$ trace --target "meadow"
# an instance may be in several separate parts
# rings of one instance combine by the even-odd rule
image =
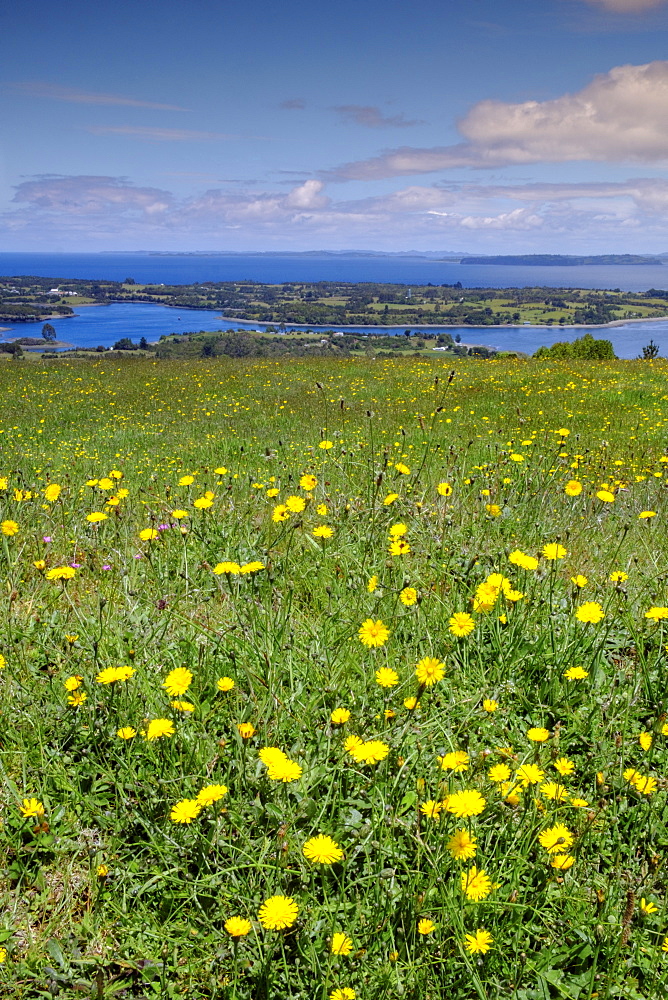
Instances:
[[[668,362],[532,362],[428,359],[204,359],[176,362],[108,357],[0,364],[1,730],[0,996],[4,997],[349,1000],[473,998],[652,1000],[668,995],[668,719],[667,664]]]

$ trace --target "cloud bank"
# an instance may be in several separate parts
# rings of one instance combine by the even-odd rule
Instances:
[[[653,8],[663,5],[667,0],[587,0],[591,5],[605,8],[607,10],[617,13],[640,13]]]
[[[179,198],[166,189],[136,186],[124,178],[97,176],[46,176],[23,182],[17,187],[12,210],[0,217],[0,240],[7,249],[57,245],[72,249],[129,249],[156,246],[175,249],[342,248],[353,246],[395,249],[399,245],[441,248],[453,245],[498,252],[500,232],[507,251],[532,249],[538,232],[542,247],[558,252],[580,249],[668,250],[668,179],[644,178],[615,183],[410,185],[386,195],[347,200],[331,198],[322,180],[309,179],[284,192],[210,188],[192,197]]]
[[[521,164],[578,161],[649,163],[668,162],[668,61],[656,61],[642,66],[624,65],[597,76],[581,91],[541,102],[510,103],[486,99],[475,105],[459,123],[458,128],[465,141],[451,146],[428,148],[399,147],[369,159],[346,164],[327,173],[327,177],[340,180],[360,179],[369,180],[465,167],[496,167]]]

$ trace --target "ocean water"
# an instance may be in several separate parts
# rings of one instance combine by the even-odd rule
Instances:
[[[328,254],[302,256],[250,254],[188,254],[110,253],[106,254],[4,253],[0,254],[0,275],[32,275],[48,277],[123,280],[129,276],[142,283],[188,284],[197,281],[230,281],[251,280],[267,283],[338,280],[353,282],[373,281],[406,284],[455,284],[458,280],[466,287],[519,287],[532,286],[601,288],[644,291],[650,288],[668,288],[668,265],[630,265],[548,267],[462,264],[413,256],[371,257]]]
[[[123,336],[138,342],[143,335],[150,342],[157,341],[163,334],[232,329],[264,329],[263,325],[222,319],[215,311],[187,310],[147,303],[113,303],[109,305],[80,307],[76,316],[49,320],[56,330],[58,339],[74,346],[94,348],[99,345],[110,347]],[[485,345],[500,350],[518,350],[531,354],[541,345],[550,345],[558,340],[572,340],[588,331],[581,328],[501,327],[463,327],[430,327],[429,332],[447,332],[455,336],[459,333],[464,343]],[[617,356],[624,359],[636,358],[651,338],[660,346],[664,355],[668,355],[668,320],[641,322],[606,328],[588,328],[593,336],[611,340]],[[17,324],[2,335],[4,340],[19,337],[41,337],[43,321]],[[405,326],[397,327],[352,327],[340,328],[358,332],[403,335]],[[327,330],[331,327],[309,327],[312,331]]]

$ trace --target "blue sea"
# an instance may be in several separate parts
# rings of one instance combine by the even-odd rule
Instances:
[[[520,287],[541,285],[555,287],[613,288],[634,291],[668,287],[668,265],[628,265],[547,267],[462,264],[415,256],[369,257],[353,255],[323,254],[318,255],[101,253],[97,254],[0,253],[0,275],[34,275],[60,279],[73,277],[122,281],[129,276],[141,283],[187,284],[198,281],[252,280],[269,283],[293,281],[339,280],[352,282],[379,281],[406,284],[453,284],[460,280],[464,287]],[[125,335],[138,342],[142,336],[153,342],[163,334],[243,328],[262,328],[257,324],[224,321],[212,311],[178,309],[143,303],[115,303],[108,306],[82,307],[75,317],[51,320],[59,339],[80,347],[110,346]],[[583,330],[530,327],[511,328],[433,327],[434,332],[460,333],[463,341],[505,350],[518,350],[532,353],[541,345],[582,335]],[[592,335],[610,338],[619,358],[635,358],[652,337],[668,355],[668,320],[613,327]],[[3,337],[41,336],[41,323],[16,324]],[[404,327],[384,328],[354,327],[358,332],[403,333]]]

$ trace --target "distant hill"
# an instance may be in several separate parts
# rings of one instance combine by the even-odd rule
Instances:
[[[665,262],[660,257],[626,254],[617,254],[590,256],[581,256],[536,254],[534,255],[507,255],[471,257],[465,257],[461,260],[461,264],[542,266],[615,265],[661,265]]]

